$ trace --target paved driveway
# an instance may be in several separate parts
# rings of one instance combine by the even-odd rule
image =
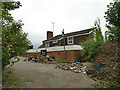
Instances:
[[[16,70],[16,74],[20,77],[22,81],[19,87],[24,88],[86,88],[91,87],[91,84],[95,82],[94,81],[90,79],[88,79],[88,78],[85,74],[81,73],[75,73],[70,71],[66,71],[61,69],[55,68],[55,64],[43,64],[31,62],[20,61],[13,66]]]

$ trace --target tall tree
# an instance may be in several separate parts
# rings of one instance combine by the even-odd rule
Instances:
[[[92,32],[93,34],[93,38],[94,38],[96,42],[103,41],[103,37],[100,25],[100,19],[98,18],[94,23],[94,28]]]
[[[108,35],[108,39],[111,41],[117,40],[117,42],[120,38],[120,1],[116,2],[115,2],[108,4],[110,5],[107,5],[108,8],[106,12],[105,11],[105,16],[104,16],[106,20],[106,22],[108,22],[106,26],[108,29],[108,31],[106,32]]]
[[[94,26],[94,27],[92,31],[93,39],[89,39],[85,41],[80,43],[81,46],[82,44],[83,48],[82,53],[81,53],[84,58],[82,59],[85,61],[91,60],[89,61],[95,60],[95,54],[96,56],[99,52],[100,54],[100,50],[101,51],[98,47],[104,44],[104,42],[101,30],[100,23],[100,19],[99,18],[95,21]]]
[[[21,20],[17,21],[14,20],[12,16],[9,12],[9,11],[14,10],[20,7],[21,6],[23,6],[19,3],[21,2],[1,2],[2,6],[2,65],[4,70],[5,66],[9,64],[10,62],[10,60],[9,59],[18,55],[23,55],[27,49],[30,44],[31,44],[29,40],[27,38],[27,33],[23,32],[22,28],[23,24]]]
[[[110,5],[107,5],[108,8],[106,12],[105,13],[105,18],[108,23],[106,26],[108,28],[108,32],[107,30],[106,32],[108,36],[108,39],[111,41],[117,41],[118,43],[118,49],[119,47],[118,52],[118,56],[117,63],[119,63],[120,64],[120,56],[119,58],[120,54],[120,1],[113,1],[115,2],[108,4]],[[118,70],[119,75],[117,76],[120,76],[120,65],[118,65],[117,67],[119,71]],[[118,77],[118,79],[117,79],[120,86],[120,77]]]
[[[38,47],[39,48],[43,48],[43,44]]]

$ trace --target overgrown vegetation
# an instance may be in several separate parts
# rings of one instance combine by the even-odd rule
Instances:
[[[92,62],[93,67],[93,71],[92,73],[93,77],[95,77],[100,80],[108,81],[110,86],[114,87],[118,84],[117,80],[118,81],[119,74],[118,73],[118,69],[117,67],[120,63],[117,62],[118,58],[118,48],[119,50],[118,45],[118,43],[116,42],[109,42],[100,47],[98,48],[102,50],[102,52],[95,56],[95,61]],[[97,65],[100,65],[100,68],[97,68]]]
[[[39,48],[43,48],[43,44],[38,47]]]
[[[15,87],[17,82],[17,80],[20,80],[15,76],[14,71],[14,70],[10,68],[8,68],[5,66],[12,64],[10,63],[15,63],[9,60],[13,57],[14,57],[22,55],[24,55],[29,45],[31,45],[30,39],[29,41],[27,38],[27,33],[23,32],[22,28],[23,24],[21,20],[15,21],[12,16],[9,12],[12,10],[14,10],[21,7],[22,6],[20,2],[18,1],[16,2],[0,2],[2,9],[1,7],[2,11],[2,59],[3,79],[2,78],[3,87],[9,87],[7,88],[14,87]]]
[[[83,61],[90,61],[95,59],[95,55],[96,55],[101,52],[101,49],[97,48],[100,46],[104,44],[104,42],[101,30],[100,24],[100,20],[98,20],[100,19],[96,20],[94,26],[95,24],[93,31],[92,29],[92,34],[93,38],[89,38],[89,39],[79,44],[82,46],[83,46],[83,48],[82,53],[81,53],[84,58],[83,57]]]
[[[17,76],[14,72],[16,70],[12,68],[6,68],[5,70],[4,68],[2,75],[3,81],[2,86],[3,84],[3,88],[15,88],[19,86],[19,82],[17,82],[21,79],[18,77]]]
[[[120,60],[119,56],[120,52],[120,1],[116,2],[115,1],[112,3],[109,4],[111,5],[107,5],[108,9],[105,13],[106,16],[105,17],[106,21],[108,22],[106,26],[108,29],[105,33],[105,42],[104,42],[101,32],[98,31],[100,30],[101,30],[99,26],[100,26],[100,23],[97,23],[97,28],[96,26],[95,32],[93,29],[93,39],[90,39],[80,44],[83,45],[83,50],[82,54],[84,57],[84,61],[86,61],[90,60],[92,63],[93,67],[91,72],[92,76],[93,77],[98,79],[99,80],[103,80],[101,81],[107,82],[108,87],[118,87],[120,84]],[[98,32],[100,33],[98,35],[97,31]],[[103,85],[102,87],[104,87]]]
[[[23,55],[27,49],[30,44],[31,44],[29,40],[27,38],[27,33],[23,32],[22,28],[23,24],[21,20],[15,21],[12,16],[9,12],[12,10],[14,10],[21,7],[22,5],[21,6],[20,2],[0,2],[2,6],[2,69],[4,69],[6,65],[7,66],[9,63],[10,65],[10,61],[9,59],[18,55]]]
[[[105,32],[108,34],[108,39],[111,41],[115,41],[113,40],[120,41],[120,1],[117,2],[115,2],[108,4],[110,5],[107,5],[108,8],[106,12],[105,11],[105,16],[106,22],[108,22],[108,24],[106,24],[106,26],[108,29],[109,30]]]

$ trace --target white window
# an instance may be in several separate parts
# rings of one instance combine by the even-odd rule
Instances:
[[[58,40],[54,40],[53,43],[58,43]]]
[[[74,42],[74,38],[72,37],[68,37],[67,40],[68,45],[69,44],[73,44]]]
[[[46,42],[45,45],[45,47],[49,47],[49,42]]]

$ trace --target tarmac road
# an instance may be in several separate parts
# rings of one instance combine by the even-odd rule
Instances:
[[[20,61],[13,66],[16,70],[16,74],[20,77],[22,81],[20,82],[20,86],[17,88],[86,88],[91,87],[91,84],[95,82],[91,79],[89,79],[87,75],[82,73],[76,73],[69,71],[67,71],[60,69],[54,67],[57,65],[53,64],[43,64],[31,62],[25,61]]]

